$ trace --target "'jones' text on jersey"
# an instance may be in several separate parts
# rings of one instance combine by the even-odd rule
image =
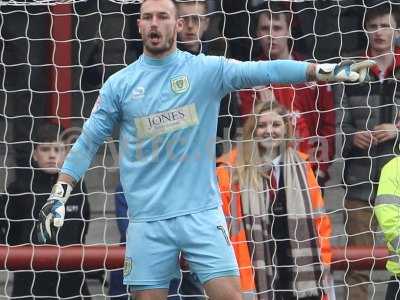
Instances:
[[[138,118],[135,118],[135,124],[137,128],[138,138],[149,138],[161,135],[170,132],[187,128],[198,124],[198,117],[196,108],[196,104],[190,104],[181,107],[147,116]]]

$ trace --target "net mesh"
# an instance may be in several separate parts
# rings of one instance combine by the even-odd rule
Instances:
[[[38,125],[49,122],[68,129],[63,133],[71,144],[80,133],[84,121],[88,118],[97,98],[99,89],[109,76],[134,61],[141,53],[141,44],[136,22],[139,12],[139,1],[132,0],[50,1],[0,1],[0,96],[1,204],[2,244],[33,244],[33,221],[38,211],[37,206],[45,200],[47,191],[37,189],[30,173],[36,138],[35,131]],[[357,186],[376,184],[382,162],[395,152],[394,144],[389,152],[379,152],[379,148],[369,147],[360,154],[348,143],[354,135],[354,125],[370,134],[377,123],[393,123],[399,120],[392,113],[399,104],[395,80],[387,80],[378,75],[363,93],[364,97],[349,100],[346,95],[354,85],[312,83],[306,86],[288,87],[262,87],[233,93],[226,98],[220,114],[219,154],[233,148],[242,132],[241,126],[247,117],[254,115],[255,102],[272,97],[285,104],[291,112],[299,149],[308,153],[322,187],[327,213],[332,221],[332,233],[330,240],[332,246],[344,249],[357,234],[345,229],[358,227],[351,220],[367,211],[357,206],[357,201],[346,203],[345,198],[357,198]],[[289,58],[331,62],[363,56],[371,42],[367,37],[363,23],[367,8],[390,3],[392,11],[396,6],[396,1],[368,1],[356,0],[334,1],[285,1],[277,8],[277,1],[245,0],[208,1],[209,27],[202,39],[201,49],[205,52],[222,55],[240,60],[256,60],[273,54],[275,46],[270,44],[266,53],[262,45],[263,39],[279,28],[267,28],[264,34],[257,35],[257,18],[265,9],[288,13],[291,31],[275,39],[289,37]],[[63,226],[73,225],[77,232],[72,238],[66,229],[63,245],[81,243],[89,245],[124,244],[120,233],[127,221],[122,208],[116,209],[115,197],[122,194],[118,189],[118,128],[114,135],[102,146],[79,188],[77,200],[66,208],[75,217]],[[77,260],[74,270],[42,270],[30,273],[32,263],[23,270],[13,272],[7,269],[0,271],[0,298],[9,298],[18,276],[32,282],[31,278],[49,282],[48,290],[56,293],[56,297],[83,296],[90,294],[96,299],[125,294],[126,290],[116,287],[121,280],[122,268],[113,273],[102,266],[89,272],[83,272],[83,261]],[[358,285],[369,291],[369,299],[383,299],[390,274],[374,264],[359,277],[359,282],[352,280],[348,266],[334,272],[328,285],[337,299],[343,299],[347,289]],[[384,245],[382,235],[372,218],[366,228],[360,227],[359,232],[369,235],[369,242],[360,242],[366,250]],[[387,84],[391,92],[387,93],[385,102],[374,101],[372,84]],[[14,215],[6,210],[16,199],[24,199],[31,204],[19,206]],[[75,276],[76,295],[67,294],[71,286],[66,284],[68,275]],[[23,224],[28,232],[21,233],[10,230],[10,224]],[[373,202],[373,191],[368,191],[363,204],[370,209]],[[41,291],[31,283],[26,297],[32,297]],[[345,167],[345,163],[351,165],[356,158],[364,161],[352,170]],[[355,260],[362,262],[366,257],[356,256]],[[180,288],[182,281],[178,278],[175,284]],[[25,240],[18,240],[19,235],[29,237]],[[397,46],[395,36],[391,36],[393,44]],[[178,288],[177,296],[185,296]],[[395,70],[386,76],[395,75]]]

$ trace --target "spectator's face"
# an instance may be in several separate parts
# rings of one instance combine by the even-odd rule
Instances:
[[[49,174],[57,174],[62,165],[64,161],[65,157],[65,148],[63,144],[55,142],[55,143],[40,144],[36,146],[33,154],[33,158],[36,163],[41,170]]]
[[[397,26],[396,22],[393,16],[389,14],[385,14],[371,19],[366,22],[366,28],[369,40],[369,48],[374,51],[380,53],[385,53],[393,51],[394,39],[396,38],[397,34],[395,29]]]
[[[284,140],[286,130],[284,121],[282,116],[275,111],[264,111],[258,118],[257,122],[257,126],[255,134],[256,135],[256,139],[260,141],[258,146],[264,150],[275,148],[276,149]]]
[[[193,51],[198,51],[200,47],[200,42],[204,34],[208,27],[209,19],[205,16],[206,12],[206,8],[204,4],[196,2],[189,2],[187,3],[180,3],[178,6],[178,15],[184,20],[183,25],[183,29],[178,35],[179,40],[183,42],[183,48]]]
[[[138,22],[139,31],[142,37],[144,50],[144,53],[153,57],[160,58],[172,52],[176,49],[176,38],[177,32],[181,30],[183,21],[176,18],[176,10],[172,0],[146,0],[141,7],[140,18]]]
[[[288,25],[284,14],[275,14],[272,22],[268,13],[264,13],[260,15],[258,22],[256,34],[263,52],[265,54],[273,59],[282,58],[288,58],[289,53],[288,42],[290,35],[289,25]]]

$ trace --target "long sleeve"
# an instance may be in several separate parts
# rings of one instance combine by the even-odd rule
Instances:
[[[242,62],[238,63],[231,60],[225,60],[223,67],[223,84],[225,89],[230,90],[236,90],[260,85],[264,85],[276,83],[294,83],[305,82],[307,79],[307,69],[310,63],[288,60],[263,61],[251,62]]]
[[[233,91],[251,87],[279,83],[299,83],[307,81],[307,70],[310,63],[290,60],[260,61],[242,62],[230,59],[226,59],[222,57],[209,57],[204,61],[206,61],[208,73],[206,74],[213,89],[219,90],[221,96]]]
[[[70,175],[78,182],[89,167],[100,145],[104,142],[107,137],[111,136],[114,125],[117,123],[120,117],[120,111],[118,103],[118,98],[113,89],[112,84],[109,79],[101,89],[99,97],[94,107],[90,117],[85,123],[81,134],[68,155],[63,165],[61,172]]]

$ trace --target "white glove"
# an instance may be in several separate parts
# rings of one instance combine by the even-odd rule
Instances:
[[[58,228],[62,226],[64,222],[65,212],[65,207],[64,205],[69,197],[72,190],[72,186],[67,183],[63,182],[57,182],[53,187],[50,195],[47,201],[43,206],[39,214],[39,221],[37,225],[37,234],[39,242],[46,243],[54,240],[56,233]]]
[[[331,64],[325,63],[316,65],[316,77],[317,81],[335,82],[340,81],[349,81],[353,82],[357,81],[362,82],[364,81],[368,72],[368,69],[376,64],[376,62],[372,60],[364,60],[358,62],[348,61],[344,61],[338,64]]]

